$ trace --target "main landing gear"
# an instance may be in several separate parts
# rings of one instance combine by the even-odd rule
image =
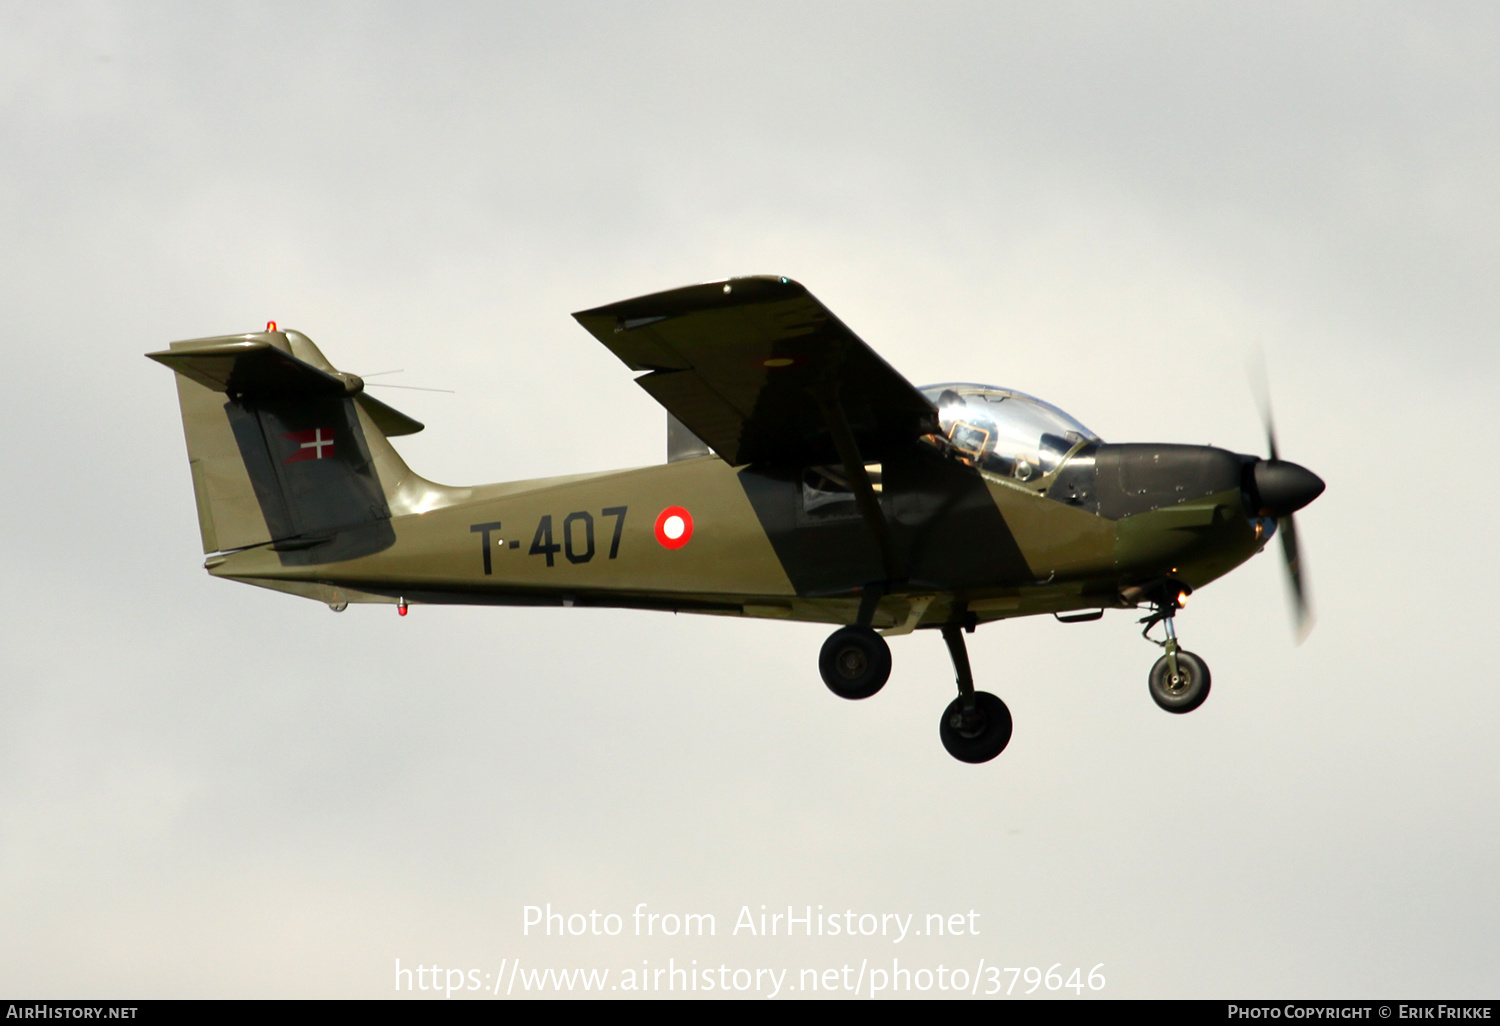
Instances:
[[[838,697],[854,700],[871,697],[885,685],[891,670],[891,657],[888,645],[884,638],[867,626],[846,626],[833,633],[823,645],[819,659],[819,669],[826,686]]]
[[[940,737],[949,754],[962,761],[976,764],[991,760],[1003,751],[1011,738],[1013,726],[1011,714],[1002,700],[990,693],[975,691],[962,630],[958,624],[946,624],[941,629],[955,667],[959,696],[946,709],[940,722]]]
[[[882,588],[871,586],[862,592],[856,624],[838,629],[826,640],[820,652],[819,669],[826,686],[838,697],[855,700],[871,697],[885,685],[891,670],[891,655],[885,639],[870,627],[883,592]]]
[[[1210,692],[1211,677],[1208,667],[1198,656],[1179,647],[1173,619],[1179,602],[1175,594],[1156,606],[1152,614],[1140,621],[1146,625],[1142,636],[1165,649],[1165,654],[1159,658],[1149,673],[1148,682],[1151,697],[1162,709],[1175,714],[1189,713],[1203,704]],[[1166,639],[1161,641],[1151,638],[1149,632],[1159,622],[1164,624]]]
[[[954,664],[959,695],[945,710],[939,725],[942,744],[953,757],[968,763],[984,763],[998,756],[1007,746],[1013,731],[1012,716],[1003,701],[992,694],[975,690],[961,625],[951,624],[941,628]],[[847,699],[866,699],[881,690],[891,671],[891,657],[886,640],[868,626],[841,627],[826,640],[820,653],[819,668],[824,682],[834,694]]]

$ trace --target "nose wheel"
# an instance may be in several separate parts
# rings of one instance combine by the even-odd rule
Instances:
[[[1173,595],[1142,621],[1146,625],[1142,635],[1164,649],[1165,653],[1153,666],[1148,677],[1149,692],[1157,705],[1165,711],[1176,714],[1188,713],[1202,705],[1210,693],[1211,676],[1207,664],[1195,654],[1180,648],[1175,631],[1174,618],[1178,599]],[[1151,638],[1149,632],[1158,623],[1163,623],[1166,640],[1160,641]]]
[[[1207,665],[1195,654],[1185,651],[1177,651],[1175,671],[1168,655],[1163,655],[1152,668],[1149,675],[1149,688],[1151,696],[1158,706],[1168,712],[1179,714],[1190,712],[1202,705],[1210,692],[1210,675]]]

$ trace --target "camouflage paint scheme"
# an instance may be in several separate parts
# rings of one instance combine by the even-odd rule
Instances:
[[[387,440],[423,427],[367,395],[359,378],[337,371],[305,336],[290,330],[182,341],[150,357],[175,369],[206,561],[210,574],[315,599],[340,609],[350,602],[570,605],[653,609],[853,624],[869,588],[882,594],[870,625],[890,633],[1028,615],[1135,606],[1166,582],[1197,589],[1244,562],[1265,544],[1266,526],[1242,480],[1252,458],[1205,447],[1079,444],[1049,473],[1020,482],[973,466],[939,432],[935,407],[795,282],[770,276],[692,286],[576,314],[578,320],[641,376],[637,382],[666,406],[695,455],[637,469],[469,487],[435,485],[412,472]],[[874,478],[879,517],[855,495],[814,510],[804,504],[804,476],[812,466],[850,469],[840,424]],[[672,507],[689,512],[692,530],[684,545],[659,541],[657,519]]]

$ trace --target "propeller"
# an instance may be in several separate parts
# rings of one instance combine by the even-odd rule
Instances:
[[[1295,516],[1290,512],[1277,518],[1278,532],[1281,538],[1284,569],[1290,590],[1294,623],[1298,644],[1305,640],[1315,620],[1302,568],[1298,535]],[[1273,423],[1267,406],[1265,413],[1265,424],[1271,465],[1280,464]],[[1323,482],[1319,479],[1314,493],[1308,502],[1323,490]],[[1265,475],[1257,472],[1257,483]],[[1302,470],[1296,464],[1282,464]],[[1266,464],[1257,464],[1257,471]],[[1310,477],[1316,477],[1309,472],[1303,471]]]
[[[1316,499],[1326,486],[1319,477],[1300,465],[1280,459],[1271,409],[1270,395],[1263,354],[1257,350],[1250,369],[1266,434],[1269,458],[1252,464],[1248,482],[1258,515],[1274,517],[1281,539],[1284,570],[1289,588],[1296,639],[1299,644],[1307,637],[1315,620],[1300,557],[1300,547],[1294,513]]]

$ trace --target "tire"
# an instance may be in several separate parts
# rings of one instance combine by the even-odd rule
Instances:
[[[819,668],[824,684],[837,696],[851,700],[868,698],[879,692],[888,680],[892,664],[889,648],[883,637],[867,627],[847,626],[833,633],[825,642],[820,653]]]
[[[1171,680],[1170,664],[1165,654],[1156,662],[1149,674],[1149,688],[1151,696],[1158,706],[1170,713],[1183,714],[1193,711],[1203,704],[1210,692],[1211,678],[1207,665],[1193,653],[1180,650],[1176,656],[1181,679],[1175,682]]]
[[[1009,710],[1001,699],[987,692],[975,692],[977,721],[966,731],[963,726],[963,698],[955,699],[945,710],[940,725],[940,737],[948,753],[960,761],[975,764],[986,762],[996,757],[1007,747],[1012,735],[1013,723]]]

